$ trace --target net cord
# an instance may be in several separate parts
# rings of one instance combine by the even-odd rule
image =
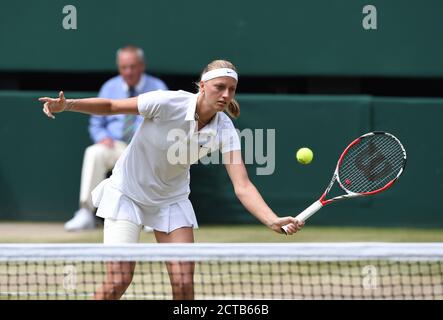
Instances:
[[[376,242],[355,242],[351,243],[290,243],[286,244],[268,243],[205,243],[183,244],[158,244],[154,243],[142,244],[113,245],[93,244],[0,244],[0,261],[77,261],[180,261],[352,261],[373,259],[377,260],[438,261],[443,261],[443,243],[398,243]]]

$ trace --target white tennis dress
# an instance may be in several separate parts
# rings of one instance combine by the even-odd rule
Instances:
[[[157,91],[141,94],[138,98],[138,111],[145,119],[135,134],[131,142],[117,162],[111,176],[99,184],[92,193],[93,203],[97,208],[97,216],[117,220],[126,220],[139,225],[144,225],[163,232],[169,232],[184,226],[198,228],[197,220],[192,205],[188,199],[190,192],[190,165],[214,151],[219,150],[223,153],[241,149],[239,137],[230,118],[224,112],[218,112],[208,125],[198,131],[195,113],[198,94],[181,91]]]

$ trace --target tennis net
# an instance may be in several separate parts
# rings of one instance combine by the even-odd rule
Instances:
[[[0,244],[0,299],[90,299],[107,277],[106,265],[110,262],[136,262],[132,280],[122,299],[172,299],[172,289],[165,262],[195,262],[195,270],[193,278],[195,298],[212,300],[229,299],[437,299],[443,299],[443,243],[316,243],[270,244],[199,243],[195,244],[142,244],[120,245],[85,244]]]

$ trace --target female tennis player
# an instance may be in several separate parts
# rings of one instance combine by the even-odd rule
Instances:
[[[236,196],[248,211],[264,224],[278,233],[282,233],[281,227],[287,225],[287,233],[292,234],[298,231],[304,224],[289,216],[280,219],[266,203],[258,191],[249,179],[241,155],[239,138],[231,120],[223,111],[235,118],[240,114],[239,104],[234,98],[238,81],[237,71],[233,64],[225,60],[215,60],[204,69],[201,76],[198,93],[195,94],[183,91],[157,91],[146,93],[134,98],[115,100],[98,98],[76,99],[66,99],[61,91],[58,98],[43,97],[38,100],[44,103],[43,111],[49,118],[56,118],[53,114],[68,111],[102,115],[119,114],[141,114],[145,119],[135,134],[130,144],[116,164],[111,177],[102,182],[93,192],[93,200],[98,209],[96,215],[104,218],[104,244],[137,243],[143,225],[153,228],[158,243],[194,243],[193,229],[198,227],[196,216],[188,197],[190,193],[190,165],[209,153],[218,150],[222,153],[223,161],[234,188]],[[118,299],[122,296],[132,280],[135,262],[112,262],[107,264],[107,276],[102,286],[95,294],[94,299]],[[168,262],[167,266],[174,299],[194,299],[193,277],[194,271],[194,262]],[[177,161],[175,151],[192,150],[193,140],[197,146],[197,157],[185,154],[186,161]]]

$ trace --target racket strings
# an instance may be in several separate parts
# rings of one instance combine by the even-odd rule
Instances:
[[[349,181],[360,181],[361,184],[366,184],[368,181],[372,183],[375,188],[383,186],[394,178],[402,166],[403,160],[402,158],[398,159],[398,154],[401,148],[395,152],[391,152],[398,145],[391,143],[396,140],[390,139],[379,139],[384,137],[382,135],[377,141],[378,145],[372,141],[367,141],[359,146],[355,151],[354,156],[355,158],[354,163],[350,162],[351,165],[355,165],[359,171],[355,170],[353,175],[349,176],[354,180]]]
[[[343,158],[339,168],[339,178],[341,183],[344,188],[352,192],[359,193],[371,192],[382,188],[391,181],[398,177],[404,165],[405,159],[405,153],[403,147],[395,138],[385,134],[376,134],[363,138],[350,148]]]
[[[401,169],[402,165],[401,163],[397,161],[397,155],[393,154],[389,154],[384,158],[385,164],[376,166],[370,164],[374,161],[379,159],[379,157],[373,156],[366,159],[368,167],[360,170],[367,170],[373,173],[369,175],[369,177],[365,174],[363,175],[359,172],[356,171],[351,174],[349,178],[349,182],[358,181],[362,184],[366,183],[368,179],[373,182],[376,182],[377,186],[382,187],[390,181],[395,178],[397,173],[398,173],[398,169]],[[396,168],[391,165],[393,163],[401,164],[400,168]],[[373,190],[378,189],[377,187]],[[379,178],[376,180],[377,176]]]
[[[403,157],[398,161],[398,149],[395,153],[391,151],[398,145],[393,143],[394,139],[379,139],[384,137],[380,135],[375,144],[375,139],[367,139],[361,143],[356,145],[348,154],[347,158],[343,162],[343,169],[342,173],[347,176],[344,182],[348,188],[356,192],[366,192],[375,190],[380,188],[390,181],[395,178],[403,163]],[[391,164],[398,164],[396,166]]]

